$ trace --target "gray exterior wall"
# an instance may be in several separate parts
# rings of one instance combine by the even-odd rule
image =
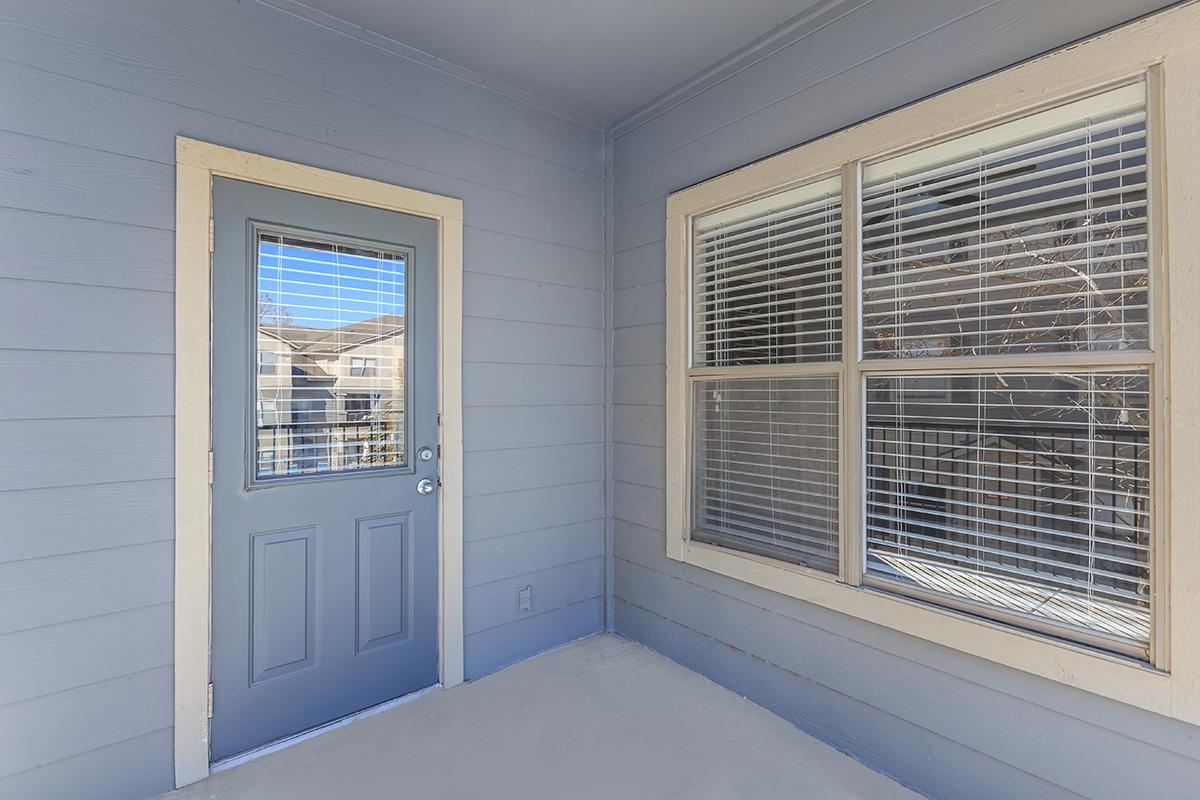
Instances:
[[[604,134],[352,36],[254,2],[223,0],[118,0],[102,3],[49,0],[0,1],[0,364],[0,753],[0,798],[142,798],[172,785],[172,504],[174,135],[180,133],[230,146],[463,198],[466,216],[464,309],[466,672],[470,678],[602,627],[604,559],[604,346]],[[532,584],[533,611],[517,617],[515,587]]]
[[[928,0],[905,3],[855,0],[830,5],[793,45],[762,48],[756,57],[717,72],[721,79],[694,96],[675,97],[655,113],[641,114],[617,126],[613,150],[613,495],[615,628],[765,706],[819,737],[932,797],[978,800],[1024,798],[1195,798],[1200,791],[1200,730],[1085,693],[669,560],[664,555],[664,199],[670,192],[1164,6],[1160,0]]]

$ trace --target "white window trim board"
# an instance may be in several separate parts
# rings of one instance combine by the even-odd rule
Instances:
[[[462,243],[463,209],[461,200],[227,148],[181,136],[176,139],[175,511],[174,748],[175,786],[182,786],[206,778],[210,772],[208,694],[210,667],[211,507],[210,484],[211,400],[210,367],[212,178],[219,176],[430,218],[439,224],[439,257],[438,406],[443,490],[439,492],[439,682],[444,689],[462,683],[464,672],[462,522]]]
[[[1200,270],[1186,268],[1200,262],[1200,241],[1193,221],[1200,218],[1200,152],[1194,146],[1194,120],[1200,116],[1200,4],[1187,3],[678,192],[668,198],[666,227],[667,281],[666,553],[668,557],[942,645],[1180,720],[1200,725],[1200,638],[1193,626],[1200,614],[1200,537],[1191,535],[1189,522],[1200,518]],[[843,535],[841,575],[827,575],[778,561],[690,541],[689,415],[689,362],[691,350],[689,227],[693,218],[843,171],[843,207],[857,209],[863,161],[877,162],[1040,111],[1055,108],[1143,76],[1147,78],[1151,158],[1151,264],[1155,407],[1152,522],[1153,631],[1149,664],[864,586],[860,537]],[[862,530],[861,443],[842,437],[841,531]],[[857,303],[858,219],[850,212],[844,223],[844,303]],[[856,313],[844,313],[844,357],[856,359],[855,377],[877,365],[858,361]],[[858,379],[844,382],[842,419],[862,411],[862,392]],[[954,368],[1029,366],[1029,358],[957,359]],[[1128,353],[1097,354],[1097,366],[1129,363]],[[1040,361],[1048,367],[1058,362],[1051,353]]]

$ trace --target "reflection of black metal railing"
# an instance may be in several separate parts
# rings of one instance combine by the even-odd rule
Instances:
[[[1061,426],[991,426],[981,431],[974,425],[947,422],[894,424],[868,419],[867,492],[867,524],[871,549],[1008,575],[1046,576],[1062,587],[1076,583],[1098,588],[1110,598],[1140,604],[1148,595],[1148,464],[1143,456],[1148,445],[1148,433],[1110,427],[1089,432]]]
[[[403,417],[401,413],[382,420],[361,420],[261,425],[257,427],[258,462],[257,471],[259,477],[266,477],[327,472],[402,465],[405,459]]]

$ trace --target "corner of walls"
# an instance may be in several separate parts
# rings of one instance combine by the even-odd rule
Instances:
[[[604,132],[603,224],[604,228],[604,290],[603,294],[604,312],[604,553],[605,560],[604,601],[604,631],[614,632],[614,593],[615,569],[613,548],[614,534],[613,482],[614,478],[613,459],[614,446],[613,429],[613,346],[614,340],[613,307],[614,303],[613,180],[613,129],[610,125]]]

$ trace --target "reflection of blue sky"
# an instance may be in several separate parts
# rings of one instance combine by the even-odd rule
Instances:
[[[404,315],[405,264],[402,255],[381,254],[377,257],[322,249],[314,249],[260,240],[258,247],[258,291],[260,304],[267,295],[281,317],[290,318],[290,324],[302,327],[334,328],[390,314]]]

